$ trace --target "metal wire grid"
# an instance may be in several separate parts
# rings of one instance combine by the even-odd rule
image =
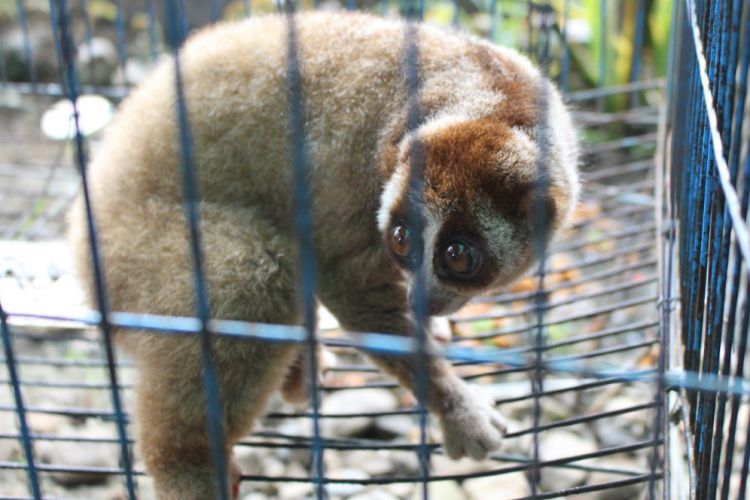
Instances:
[[[681,325],[679,342],[684,346],[684,369],[711,380],[733,377],[743,381],[749,324],[747,264],[750,253],[747,219],[750,166],[747,125],[745,121],[748,68],[750,61],[750,7],[744,2],[687,1],[680,4],[676,60],[670,92],[672,96],[667,128],[671,137],[669,162],[671,169],[670,187],[666,191],[666,214],[670,222],[668,245],[679,248],[679,263],[668,262],[678,274]],[[690,498],[745,498],[749,456],[747,447],[738,446],[738,420],[743,401],[742,395],[719,392],[687,390],[683,394],[691,485]]]
[[[568,252],[595,252],[593,256],[556,266],[553,257],[541,271],[549,283],[543,295],[535,291],[510,292],[478,301],[506,306],[525,300],[527,304],[512,313],[492,313],[455,319],[454,325],[489,320],[503,320],[511,325],[469,337],[458,334],[445,352],[463,370],[482,368],[466,376],[486,383],[532,371],[531,393],[498,399],[499,403],[525,402],[534,406],[534,426],[509,433],[508,440],[531,434],[536,437],[551,429],[616,418],[626,413],[647,412],[653,420],[652,433],[646,440],[576,456],[540,462],[537,445],[526,456],[496,455],[494,461],[516,464],[450,478],[458,479],[523,470],[536,472],[555,467],[573,467],[619,474],[622,479],[555,492],[536,493],[536,474],[530,474],[533,497],[544,498],[620,487],[637,482],[648,482],[651,496],[660,477],[659,463],[661,393],[652,383],[721,389],[737,394],[745,391],[744,386],[678,372],[665,373],[663,359],[659,369],[626,370],[598,359],[621,351],[650,348],[658,342],[656,310],[654,245],[649,150],[641,147],[654,142],[653,127],[637,135],[587,147],[591,163],[599,167],[588,176],[590,191],[586,196],[601,204],[601,212],[578,222],[556,246],[553,255]],[[13,325],[22,315],[1,313],[8,383],[13,390],[13,401],[1,408],[19,415],[19,431],[1,436],[22,441],[27,462],[0,464],[3,469],[22,469],[28,473],[32,497],[41,497],[39,475],[66,469],[65,464],[40,464],[34,461],[33,440],[86,441],[80,437],[32,435],[25,422],[28,411],[116,421],[117,437],[92,439],[96,442],[120,444],[122,451],[122,468],[90,471],[103,474],[125,474],[129,496],[135,496],[136,479],[143,471],[131,468],[126,414],[121,411],[117,387],[127,392],[131,386],[119,383],[106,328],[149,328],[165,332],[239,335],[278,341],[318,342],[331,347],[358,347],[404,353],[418,347],[418,342],[378,335],[356,336],[351,340],[325,335],[314,337],[314,316],[308,312],[305,330],[211,320],[205,310],[198,321],[121,313],[97,314],[79,318],[53,318],[73,324],[98,325],[104,329],[106,356],[74,363],[63,359],[32,359],[14,356],[13,339],[40,338]],[[349,482],[376,484],[401,481],[432,481],[449,478],[431,475],[423,458],[420,474],[362,480],[326,477],[321,456],[324,450],[388,449],[401,452],[440,453],[439,446],[426,443],[423,424],[420,444],[322,438],[317,430],[310,436],[293,436],[259,432],[242,444],[248,446],[311,449],[317,457],[310,477],[279,477],[243,476],[245,481],[314,481],[321,496],[326,483]],[[633,407],[585,415],[555,422],[541,422],[540,400],[568,393],[584,394],[605,387],[644,382],[653,390],[654,398]],[[23,402],[24,390],[31,386],[111,392],[113,409],[51,408]],[[26,364],[63,365],[76,368],[98,366],[106,369],[107,378],[95,383],[24,380],[15,369]],[[638,450],[653,458],[644,470],[622,470],[602,464],[601,458]],[[593,124],[652,121],[654,115],[643,108],[618,117],[594,112],[580,115]],[[70,53],[66,31],[66,4],[53,4],[53,28],[62,28],[60,54],[64,64]],[[588,324],[590,333],[555,342],[545,338],[551,327],[565,324],[584,330]],[[327,418],[349,418],[357,414],[321,415],[315,403],[310,413],[272,413],[268,419],[312,418],[314,423]],[[589,224],[604,220],[630,224],[593,239],[584,233]],[[529,347],[495,349],[477,345],[477,341],[494,341],[525,336],[530,338]],[[643,85],[637,84],[624,89],[608,89],[571,95],[571,100],[600,99],[610,93],[643,91]],[[74,102],[78,87],[72,62],[67,59],[65,87],[45,88],[54,92],[67,87]],[[605,297],[605,305],[565,315],[566,306],[575,306],[596,297]],[[596,320],[614,316],[628,310],[639,318],[597,328]],[[582,378],[573,384],[555,387],[553,383],[560,374],[571,374]],[[579,268],[583,275],[554,284],[553,277]],[[371,367],[359,365],[338,368],[338,372],[371,372]],[[548,352],[564,348],[588,351],[552,357]],[[63,342],[92,338],[76,335],[43,338]],[[178,51],[181,28],[172,25],[173,45]],[[79,164],[85,165],[85,149],[78,133]],[[672,297],[667,293],[660,303],[668,316]],[[389,414],[424,414],[417,409],[406,408]],[[624,164],[607,162],[624,149]],[[343,388],[339,385],[323,385],[320,394]],[[375,382],[355,387],[389,387],[391,383]],[[590,341],[602,342],[604,347],[588,350]],[[130,370],[129,364],[120,362],[117,370]],[[190,177],[189,160],[185,162],[187,181]],[[41,88],[32,76],[31,88]],[[298,195],[304,207],[304,191]],[[290,55],[290,68],[296,64]],[[289,87],[295,93],[293,78]]]

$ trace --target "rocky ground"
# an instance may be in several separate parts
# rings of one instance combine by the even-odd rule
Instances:
[[[37,435],[34,446],[37,463],[48,467],[41,475],[46,495],[67,498],[126,498],[122,476],[116,473],[120,464],[108,381],[97,331],[11,316],[30,429]],[[419,429],[416,415],[398,413],[413,408],[414,401],[408,393],[388,386],[389,380],[373,372],[363,357],[345,349],[332,349],[323,355],[327,367],[321,410],[323,435],[334,445],[348,445],[354,449],[325,451],[325,477],[356,482],[333,482],[326,487],[331,499],[420,499],[419,485],[403,481],[419,473],[416,452],[391,449],[396,445],[419,443]],[[540,491],[565,491],[583,486],[622,480],[648,473],[649,446],[638,446],[652,438],[654,413],[650,406],[656,389],[649,383],[612,384],[576,390],[596,383],[595,375],[547,372],[544,389],[555,394],[540,399],[539,459],[546,461],[609,450],[604,456],[541,469],[538,484]],[[549,311],[548,343],[561,345],[545,352],[545,359],[593,354],[592,360],[580,359],[576,367],[640,369],[653,366],[657,350],[648,340],[655,337],[653,324],[610,337],[597,338],[597,333],[656,317],[652,302],[584,317],[590,312],[653,294],[654,284],[647,279],[649,266],[626,275],[635,288],[611,294],[597,295],[607,290],[607,278],[592,283],[586,278],[603,272],[569,264],[610,253],[620,245],[605,242],[601,249],[581,255],[564,251],[553,256],[550,267],[563,270],[549,275],[548,286],[559,289],[549,299],[558,306]],[[501,453],[483,462],[449,460],[437,451],[431,458],[431,475],[449,478],[429,484],[431,499],[461,499],[518,498],[531,494],[529,471],[521,467],[532,455],[533,400],[527,372],[515,373],[502,365],[460,366],[459,370],[498,400],[509,421],[510,435]],[[276,399],[257,431],[234,450],[245,474],[268,476],[269,480],[250,478],[242,483],[242,499],[307,498],[313,492],[311,483],[281,480],[310,478],[310,418],[298,415],[303,411]],[[81,293],[70,272],[66,248],[62,241],[15,241],[0,242],[0,297],[6,310],[71,315],[80,310]],[[533,289],[531,277],[500,296],[470,306],[467,311],[439,329],[443,337],[480,349],[485,346],[519,349],[529,344],[528,333],[475,341],[475,337],[494,331],[514,331],[533,320],[528,300],[518,299]],[[26,474],[9,466],[23,463],[10,387],[6,383],[0,392],[0,495],[27,495]],[[607,209],[600,202],[586,201],[578,216],[587,229],[575,229],[596,242],[613,227],[602,218]],[[623,487],[596,492],[564,495],[568,498],[637,498],[648,483],[640,482]],[[127,408],[132,408],[135,371],[121,355],[119,373]],[[154,497],[148,477],[137,476],[141,498]],[[634,253],[619,262],[638,266],[648,255]],[[328,317],[323,317],[324,336],[340,335]],[[432,424],[428,434],[430,442],[440,442],[439,430]],[[575,424],[576,417],[598,414],[604,416]],[[387,415],[334,418],[347,413]],[[8,381],[7,369],[0,365],[0,380]],[[143,472],[136,448],[135,470]],[[497,470],[497,476],[469,477]],[[394,484],[360,484],[373,480]]]

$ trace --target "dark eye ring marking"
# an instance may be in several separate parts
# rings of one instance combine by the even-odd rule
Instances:
[[[402,225],[396,225],[391,228],[388,238],[388,244],[391,251],[397,256],[404,259],[408,258],[412,251],[412,239],[411,230]]]
[[[481,261],[481,253],[476,246],[464,240],[449,240],[445,246],[442,255],[442,259],[445,270],[448,274],[460,279],[467,279],[473,277],[479,269]]]
[[[390,251],[401,264],[411,269],[416,269],[419,265],[421,255],[419,242],[414,237],[412,230],[406,224],[396,223],[389,231],[386,238],[387,245]]]

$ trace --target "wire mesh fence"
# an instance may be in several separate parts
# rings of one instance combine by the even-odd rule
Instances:
[[[174,77],[175,130],[182,188],[197,307],[189,317],[111,310],[104,275],[109,263],[98,258],[96,209],[86,212],[93,253],[96,311],[79,308],[69,289],[52,296],[38,290],[68,280],[68,272],[49,269],[56,246],[46,242],[40,257],[21,245],[9,259],[0,295],[4,359],[0,397],[0,496],[4,498],[151,498],[155,492],[136,441],[135,396],[139,386],[134,363],[114,346],[111,334],[147,330],[163,337],[199,337],[200,376],[205,384],[212,462],[219,479],[229,475],[216,370],[216,339],[302,345],[309,353],[310,404],[304,410],[277,399],[233,449],[242,470],[238,492],[218,480],[216,497],[269,498],[654,498],[743,498],[749,463],[744,436],[748,421],[743,372],[747,332],[747,246],[748,150],[744,121],[750,8],[739,1],[674,3],[671,73],[666,85],[667,112],[658,131],[663,80],[649,78],[658,56],[645,42],[659,36],[655,18],[659,2],[628,0],[600,3],[600,28],[582,42],[574,21],[579,2],[508,2],[439,4],[446,22],[519,47],[560,84],[581,131],[583,188],[573,222],[549,243],[539,238],[535,270],[501,291],[476,297],[468,306],[431,330],[442,339],[438,350],[429,342],[425,271],[416,272],[413,306],[416,325],[412,336],[347,333],[314,302],[320,281],[311,216],[309,117],[305,108],[305,46],[300,49],[292,4],[174,2],[164,4],[116,2],[103,22],[94,2],[53,2],[40,11],[19,0],[5,22],[18,34],[13,51],[8,37],[1,37],[0,80],[6,101],[19,100],[2,149],[3,198],[20,201],[3,214],[5,238],[30,239],[59,235],[77,169],[86,186],[89,155],[99,141],[87,131],[86,110],[72,105],[57,147],[17,123],[39,116],[54,97],[82,105],[84,93],[122,99],[139,79],[137,59],[151,64],[167,48]],[[299,243],[302,316],[298,327],[243,322],[212,316],[204,268],[211,248],[201,241],[195,131],[184,81],[183,42],[190,29],[219,18],[255,14],[264,8],[277,10],[287,29],[284,83],[288,100],[289,168],[294,174],[295,237]],[[422,405],[432,383],[425,368],[434,359],[449,359],[459,375],[489,393],[509,422],[502,449],[481,461],[447,459],[441,430]],[[400,65],[410,131],[423,122],[419,28],[404,24]],[[409,359],[419,370],[411,393],[376,369],[362,351]],[[351,3],[342,6],[415,19],[439,17],[433,4]],[[418,149],[410,161],[410,183],[416,207],[423,206],[425,157]],[[631,18],[631,52],[616,57],[614,33]],[[549,164],[541,154],[536,185],[549,191]],[[531,224],[545,234],[546,207],[534,205]],[[114,57],[93,57],[100,36],[110,39]],[[42,262],[43,276],[30,276],[19,270],[29,259]],[[624,83],[614,84],[609,69],[626,60]],[[542,91],[533,98],[544,115],[549,97]],[[99,78],[107,64],[117,79]],[[423,234],[420,216],[413,233]],[[45,35],[53,52],[43,50]]]

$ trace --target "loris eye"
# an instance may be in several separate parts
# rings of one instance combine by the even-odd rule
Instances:
[[[467,278],[472,276],[477,270],[479,266],[480,256],[479,252],[476,247],[468,243],[460,241],[453,241],[446,246],[443,255],[444,263],[447,269],[452,273],[462,278]]]
[[[388,239],[388,243],[391,250],[394,254],[403,259],[409,259],[412,252],[412,238],[411,231],[407,228],[401,225],[397,225],[392,228]]]

